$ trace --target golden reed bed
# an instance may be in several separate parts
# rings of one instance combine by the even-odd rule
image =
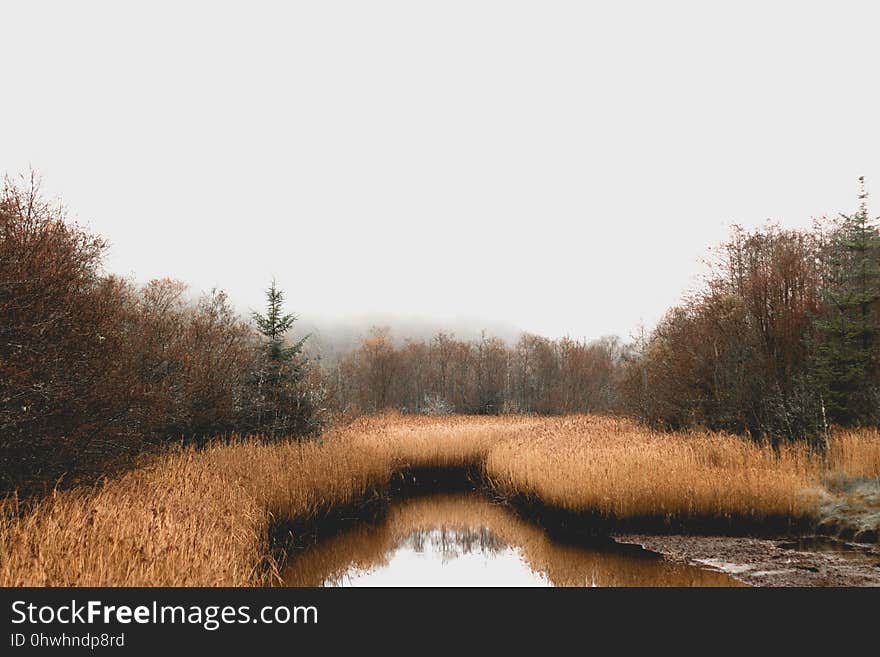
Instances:
[[[823,475],[880,476],[880,436],[877,431],[841,432],[833,436],[827,457],[812,455],[801,445],[777,451],[730,436],[710,433],[661,434],[624,419],[587,416],[552,418],[518,417],[406,417],[390,415],[363,419],[330,431],[318,442],[265,445],[255,441],[215,445],[203,450],[177,449],[99,487],[59,492],[21,513],[9,499],[0,514],[0,584],[7,586],[264,585],[280,582],[279,567],[269,555],[268,530],[273,521],[308,516],[322,509],[355,501],[385,487],[394,472],[407,467],[483,465],[486,478],[503,493],[530,495],[552,506],[619,517],[659,516],[684,519],[718,514],[757,518],[782,515],[801,516],[815,513]]]

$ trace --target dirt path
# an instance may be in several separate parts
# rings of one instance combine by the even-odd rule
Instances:
[[[633,543],[664,555],[668,560],[722,571],[745,583],[756,586],[880,586],[880,546],[849,543],[822,537],[787,540],[711,536],[653,535],[625,534],[614,537],[620,542]]]

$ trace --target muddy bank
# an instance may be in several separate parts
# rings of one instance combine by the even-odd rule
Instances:
[[[779,539],[715,536],[615,534],[614,538],[621,542],[632,543],[661,554],[671,562],[697,566],[724,572],[749,585],[778,587],[787,586],[880,586],[880,546],[873,544],[856,544],[820,536]]]

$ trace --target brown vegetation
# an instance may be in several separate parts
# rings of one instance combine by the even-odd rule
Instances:
[[[777,449],[723,434],[702,432],[672,434],[653,431],[623,418],[571,417],[548,423],[526,438],[506,441],[490,452],[485,469],[499,490],[533,495],[551,506],[582,512],[587,511],[614,518],[667,517],[685,520],[692,519],[753,516],[759,519],[777,516],[796,519],[810,514],[816,503],[807,493],[817,482],[822,465],[803,444],[787,445]]]
[[[652,334],[628,347],[612,337],[590,342],[525,335],[513,346],[489,337],[467,342],[441,333],[429,341],[394,342],[387,332],[376,331],[332,369],[305,366],[283,335],[294,319],[281,310],[282,293],[272,285],[267,316],[256,315],[256,328],[236,314],[221,291],[189,301],[184,284],[162,279],[140,286],[101,271],[105,242],[66,219],[64,209],[42,200],[34,177],[20,185],[7,181],[0,199],[0,490],[28,494],[1,504],[0,584],[241,584],[277,582],[278,572],[268,546],[269,527],[360,500],[385,488],[395,471],[421,467],[479,467],[494,490],[505,496],[614,522],[653,517],[690,526],[705,519],[758,523],[770,518],[813,519],[824,481],[880,476],[878,433],[873,428],[828,432],[829,422],[875,427],[880,389],[880,233],[868,217],[864,192],[858,214],[814,231],[780,230],[734,231],[705,287],[668,314]],[[294,439],[318,427],[325,390],[341,416],[392,409],[409,413],[356,420],[307,444]],[[623,412],[646,422],[576,414]],[[92,487],[99,478],[116,475],[138,461],[142,466]],[[262,437],[239,442],[222,438],[237,433]],[[724,431],[751,435],[752,442]]]
[[[869,215],[863,186],[856,214],[819,222],[811,229],[784,229],[771,225],[751,231],[735,228],[730,239],[717,249],[705,284],[677,307],[670,310],[650,335],[636,345],[622,378],[627,410],[652,425],[674,429],[702,426],[775,439],[822,441],[829,425],[878,426],[880,403],[880,231]]]
[[[618,338],[608,337],[589,342],[563,338],[558,341],[526,333],[512,347],[498,338],[483,336],[477,340],[463,340],[442,332],[427,340],[407,340],[399,345],[387,329],[376,328],[362,340],[360,346],[342,358],[326,375],[334,404],[342,411],[371,412],[393,409],[408,413],[441,414],[455,413],[476,414],[528,413],[557,414],[584,412],[608,412],[619,407],[619,374],[624,349]]]
[[[701,514],[732,514],[754,519],[766,514],[815,514],[814,494],[824,474],[840,470],[863,476],[880,476],[877,434],[872,432],[845,432],[832,438],[828,457],[809,453],[804,446],[780,452],[747,441],[716,434],[663,435],[627,421],[589,416],[556,418],[510,417],[411,417],[390,415],[359,420],[328,432],[320,442],[266,444],[256,441],[213,445],[201,450],[181,447],[99,487],[62,491],[22,509],[7,501],[0,529],[0,585],[250,585],[278,582],[278,565],[270,556],[267,533],[271,524],[357,501],[386,487],[393,472],[413,466],[485,464],[486,477],[503,492],[528,494],[555,506],[625,517],[629,514],[692,517]]]
[[[195,301],[187,300],[185,284],[168,279],[154,280],[142,286],[102,273],[101,260],[107,244],[67,219],[63,208],[42,200],[36,178],[17,185],[8,179],[0,196],[0,491],[39,492],[64,477],[65,486],[121,470],[148,448],[183,439],[204,439],[230,432],[257,432],[275,429],[256,419],[264,415],[266,393],[257,384],[266,368],[266,353],[256,332],[233,311],[224,293],[214,291]],[[302,423],[290,422],[282,427],[288,434],[303,427]]]
[[[857,430],[838,430],[830,442],[829,448],[829,461],[832,465],[831,472],[838,472],[850,477],[862,477],[867,478],[880,477],[880,432],[876,429],[861,429]]]
[[[68,220],[63,208],[43,201],[34,177],[20,185],[7,180],[0,201],[0,490],[36,493],[117,473],[145,451],[179,440],[198,442],[233,433],[258,434],[271,439],[315,432],[329,409],[344,417],[393,409],[412,414],[523,414],[620,413],[664,429],[708,428],[764,438],[808,439],[822,446],[829,421],[856,426],[875,426],[880,377],[880,234],[868,218],[864,193],[857,215],[812,231],[768,227],[748,233],[738,229],[722,248],[705,286],[668,314],[652,334],[630,346],[611,336],[591,342],[523,335],[514,346],[492,337],[466,341],[441,333],[426,341],[395,342],[387,331],[376,330],[332,367],[305,366],[298,356],[302,343],[287,344],[284,334],[294,319],[281,309],[282,293],[272,285],[269,314],[255,316],[257,327],[238,316],[222,292],[214,291],[195,302],[187,298],[185,284],[163,278],[140,286],[101,271],[105,242]]]

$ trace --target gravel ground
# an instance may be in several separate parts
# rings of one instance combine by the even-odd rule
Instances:
[[[637,544],[663,555],[671,561],[722,571],[747,584],[757,586],[880,586],[880,547],[876,544],[857,544],[826,537],[811,537],[792,539],[764,539],[716,536],[650,535],[625,534],[614,537],[620,542]]]

